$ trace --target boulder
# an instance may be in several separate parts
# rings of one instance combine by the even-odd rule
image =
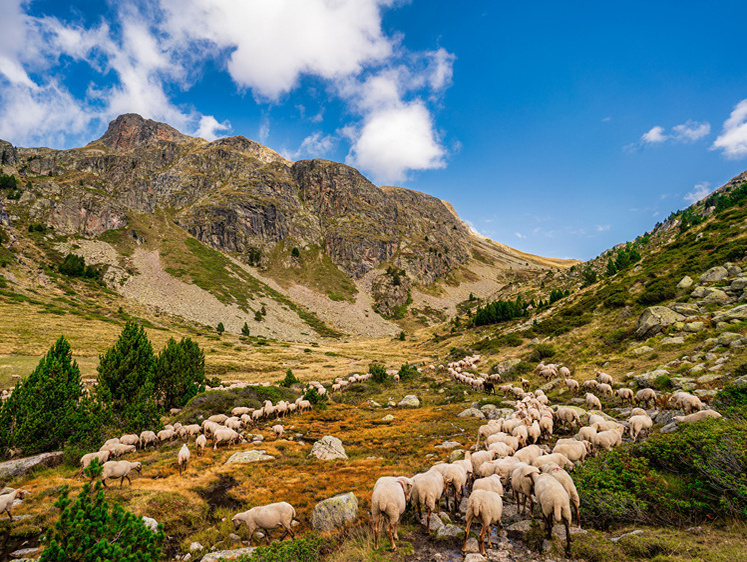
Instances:
[[[146,516],[142,516],[143,523],[150,529],[153,534],[157,533],[158,522],[153,518],[148,517]]]
[[[720,281],[724,279],[728,276],[728,270],[724,267],[720,266],[716,266],[703,273],[699,278],[699,283],[714,283]]]
[[[653,351],[653,348],[649,346],[644,345],[633,349],[631,351],[632,354],[636,355],[640,355]]]
[[[462,445],[458,442],[454,441],[445,441],[439,445],[436,445],[435,448],[439,448],[448,449],[461,446]]]
[[[697,378],[697,383],[703,385],[712,383],[717,381],[723,378],[725,376],[722,374],[712,374],[708,375],[704,375]]]
[[[0,482],[4,482],[23,476],[36,467],[40,465],[50,466],[50,467],[59,465],[62,461],[63,457],[63,453],[59,451],[57,452],[43,453],[38,455],[0,463]]]
[[[690,288],[693,284],[694,283],[693,279],[688,276],[684,276],[681,280],[677,285],[678,290],[679,289],[686,289]]]
[[[420,407],[420,400],[414,395],[406,395],[397,405],[400,407]]]
[[[696,321],[697,322],[684,323],[684,332],[695,333],[702,331],[705,327],[704,322]]]
[[[275,456],[267,455],[265,450],[257,449],[253,450],[244,451],[233,453],[226,462],[226,464],[233,463],[248,463],[275,459]]]
[[[394,416],[392,414],[388,414],[382,418],[381,421],[388,422],[392,421],[394,420]]]
[[[703,298],[703,302],[709,304],[724,304],[729,302],[730,298],[728,294],[722,290],[717,288],[706,288],[705,293]]]
[[[484,419],[485,415],[479,409],[473,408],[468,408],[463,411],[456,416],[461,418],[468,417],[475,417],[480,419]]]
[[[747,320],[747,304],[743,304],[730,309],[724,312],[713,317],[712,321],[715,325],[720,322],[729,322],[733,320],[743,321]]]
[[[669,375],[669,371],[662,369],[658,369],[656,370],[644,373],[643,374],[634,376],[634,379],[639,388],[652,388],[654,384],[655,379],[661,376],[665,375]]]
[[[699,299],[706,295],[706,291],[705,287],[699,286],[698,286],[691,292],[690,296],[693,298]]]
[[[665,337],[658,343],[662,346],[667,346],[680,345],[685,344],[684,337],[680,336],[674,336],[672,337]]]
[[[478,552],[472,552],[465,555],[463,562],[486,562],[488,559]]]
[[[736,386],[747,386],[747,375],[742,375],[744,376],[739,377],[734,380],[732,384]]]
[[[348,458],[343,447],[340,439],[330,436],[324,436],[321,440],[314,443],[312,450],[309,456],[314,456],[321,460],[331,460],[340,459],[347,460]]]
[[[699,307],[692,303],[672,303],[667,307],[674,311],[685,316],[692,316],[696,315],[700,313]]]
[[[341,527],[355,519],[357,515],[358,501],[355,495],[352,493],[341,494],[325,500],[316,504],[312,512],[311,521],[312,526],[315,530],[322,531],[330,531]]]
[[[493,404],[488,403],[479,408],[481,411],[487,415],[492,411],[498,409],[496,408],[498,407]]]
[[[685,316],[663,306],[654,306],[645,309],[638,318],[636,328],[636,336],[640,339],[655,335],[670,325],[676,322],[685,320]]]
[[[228,560],[232,560],[240,557],[247,556],[247,557],[251,556],[256,549],[256,547],[248,547],[239,549],[219,551],[212,552],[202,557],[201,562],[217,562],[222,559]]]
[[[466,542],[465,549],[467,553],[479,553],[479,545],[476,538],[472,537],[469,537]]]
[[[730,286],[730,290],[737,292],[742,292],[747,286],[747,278],[741,276],[740,278],[733,280]]]
[[[451,452],[449,456],[449,463],[451,463],[455,461],[455,460],[459,460],[464,458],[465,450],[463,449],[456,449],[452,451]]]
[[[464,530],[452,524],[447,524],[439,529],[436,533],[437,538],[458,538],[464,536]]]
[[[690,391],[696,388],[695,379],[687,377],[678,376],[674,376],[670,379],[673,389],[675,390]]]
[[[437,531],[443,527],[444,527],[444,524],[438,516],[434,514],[431,514],[430,522],[430,526],[427,532],[433,532]],[[427,520],[426,514],[424,512],[421,522],[422,526],[426,524]]]
[[[720,334],[717,339],[718,343],[725,346],[730,344],[735,341],[741,339],[741,335],[733,332],[725,332]]]

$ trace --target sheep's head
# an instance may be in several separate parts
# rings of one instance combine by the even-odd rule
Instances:
[[[142,468],[142,466],[141,462],[137,461],[137,462],[132,463],[131,467],[138,472],[141,472]]]
[[[22,499],[30,494],[31,493],[26,490],[21,488],[17,490],[16,498],[18,499]]]
[[[232,518],[232,521],[234,526],[234,530],[238,530],[241,524],[241,520],[237,519],[237,515]]]

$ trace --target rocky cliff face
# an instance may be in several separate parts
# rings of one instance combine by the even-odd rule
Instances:
[[[159,209],[169,209],[176,223],[207,245],[242,256],[264,254],[281,241],[296,246],[318,245],[347,276],[357,279],[386,262],[394,265],[415,283],[428,284],[469,260],[470,233],[444,201],[404,188],[377,187],[352,167],[322,159],[290,162],[273,151],[241,136],[211,141],[185,136],[170,126],[127,113],[112,121],[102,137],[82,148],[62,151],[16,148],[4,142],[0,146],[2,164],[31,181],[30,195],[25,195],[31,217],[67,234],[95,237],[107,230],[126,227],[128,211],[151,213]]]

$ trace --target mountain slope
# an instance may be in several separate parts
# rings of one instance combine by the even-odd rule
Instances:
[[[402,326],[428,324],[456,311],[456,305],[471,293],[487,298],[518,272],[573,264],[526,255],[473,234],[447,203],[425,194],[398,187],[376,187],[352,167],[324,160],[288,161],[274,151],[240,136],[209,141],[184,135],[169,126],[128,113],[115,119],[101,138],[81,148],[62,151],[0,144],[3,171],[20,179],[19,199],[5,199],[9,237],[25,239],[28,225],[39,225],[49,230],[44,241],[30,239],[17,243],[36,259],[56,263],[68,252],[84,255],[87,264],[101,266],[107,286],[145,304],[212,326],[219,317],[229,331],[238,332],[245,322],[265,336],[293,339],[324,337],[340,332],[370,337],[397,333]],[[196,296],[196,288],[207,292],[220,303]],[[97,245],[74,243],[79,239],[100,241]],[[268,315],[256,316],[263,306]]]

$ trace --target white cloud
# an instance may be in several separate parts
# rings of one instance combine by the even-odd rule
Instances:
[[[673,127],[672,139],[682,142],[693,142],[710,134],[711,125],[707,122],[696,122],[689,119],[687,122]]]
[[[709,182],[703,182],[695,185],[693,190],[685,195],[683,199],[691,204],[696,203],[710,194],[712,190]]]
[[[346,159],[347,163],[372,171],[375,180],[381,182],[396,182],[404,180],[409,169],[431,169],[444,167],[445,152],[438,142],[429,112],[421,102],[414,102],[374,112],[365,119],[364,124],[354,140],[350,153]]]
[[[728,158],[742,158],[747,156],[747,99],[744,99],[735,106],[730,116],[724,123],[722,134],[713,142],[712,149],[720,149]]]
[[[201,137],[209,141],[212,141],[219,138],[219,131],[230,131],[231,127],[228,121],[221,123],[216,120],[213,116],[202,116],[199,123],[199,126],[196,132],[196,136]]]
[[[325,156],[330,153],[337,143],[339,139],[333,135],[324,135],[322,131],[317,131],[306,137],[302,142],[298,150],[289,153],[288,155],[291,160],[297,160],[303,158],[320,158]]]
[[[610,225],[608,224],[604,225],[596,225],[595,229],[596,227],[597,232],[604,232],[610,230]]]
[[[646,143],[651,143],[651,144],[663,142],[667,140],[668,136],[664,134],[664,128],[660,126],[655,126],[641,136],[641,142]]]
[[[518,238],[522,239],[526,238],[526,235],[524,235],[518,232],[515,232],[515,234]]]

